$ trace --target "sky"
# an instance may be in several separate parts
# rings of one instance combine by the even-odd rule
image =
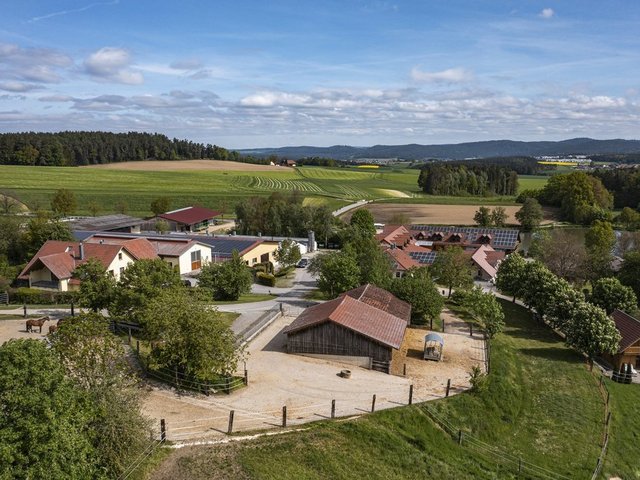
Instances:
[[[236,149],[296,145],[440,144],[499,139],[524,140],[559,140],[576,137],[640,139],[640,2],[633,0],[560,0],[556,1],[456,0],[372,1],[366,0],[264,1],[222,0],[209,1],[119,0],[92,1],[66,0],[55,1],[7,0],[0,16],[0,132],[81,130],[144,131]]]

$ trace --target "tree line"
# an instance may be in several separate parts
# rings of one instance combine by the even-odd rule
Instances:
[[[616,169],[597,169],[590,174],[599,179],[607,190],[613,194],[614,206],[616,208],[630,207],[636,209],[640,206],[640,169],[636,168],[620,168]]]
[[[331,210],[326,206],[303,206],[304,197],[299,192],[295,191],[288,194],[277,192],[272,193],[269,197],[249,197],[235,206],[236,220],[237,233],[251,235],[262,234],[276,236],[283,236],[306,237],[310,229],[315,232],[317,240],[325,242],[332,239],[336,223],[340,221],[333,216]]]
[[[425,193],[436,195],[460,196],[516,195],[518,188],[518,173],[510,168],[491,164],[487,165],[463,164],[448,162],[440,162],[425,165],[420,172],[418,184]]]
[[[65,131],[56,133],[29,132],[0,134],[0,164],[15,165],[60,166],[75,166],[121,162],[127,161],[160,160],[207,159],[235,161],[249,163],[268,164],[268,160],[247,156],[241,156],[238,152],[225,149],[216,145],[198,143],[186,140],[170,139],[166,135],[135,132],[121,133],[78,131]]]

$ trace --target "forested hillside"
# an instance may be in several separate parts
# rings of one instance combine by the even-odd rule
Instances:
[[[132,132],[126,133],[92,132],[74,132],[68,131],[56,133],[39,133],[33,132],[0,134],[0,164],[13,165],[62,166],[73,166],[153,159],[161,160],[194,159],[203,158],[221,160],[243,161],[251,163],[265,163],[265,161],[247,157],[241,157],[238,153],[215,145],[195,143],[187,140],[170,139],[164,135]]]

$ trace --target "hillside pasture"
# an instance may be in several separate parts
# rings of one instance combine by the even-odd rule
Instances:
[[[253,164],[238,162],[204,159],[199,159],[195,160],[185,160],[163,161],[157,160],[122,162],[78,167],[85,169],[128,170],[135,171],[208,171],[274,171],[288,168],[278,166]]]

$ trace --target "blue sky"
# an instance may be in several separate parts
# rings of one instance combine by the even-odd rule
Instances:
[[[598,138],[640,138],[640,2],[628,0],[532,1],[471,0],[359,1],[165,1],[161,0],[49,1],[8,1],[0,18],[0,131],[51,131],[68,130],[151,131],[232,148],[296,145],[446,143],[497,139],[554,140],[583,136]]]

